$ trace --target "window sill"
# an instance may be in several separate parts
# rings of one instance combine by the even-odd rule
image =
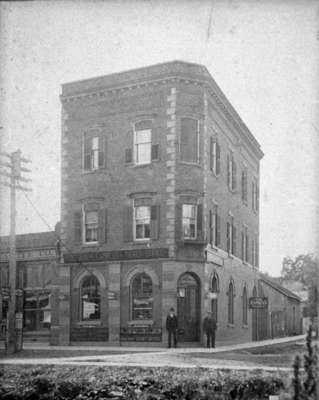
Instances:
[[[242,327],[244,329],[248,329],[248,327],[249,329],[248,324],[243,324]]]
[[[101,321],[99,320],[94,320],[90,321],[80,321],[76,323],[76,326],[80,327],[78,326],[88,327],[92,326],[96,327],[97,326],[101,326]]]
[[[136,164],[132,162],[133,163],[126,163],[125,166],[133,169],[138,168],[152,167],[152,165],[160,162],[159,158],[158,160],[153,160],[149,163],[141,164]]]
[[[82,243],[82,247],[91,247],[98,246],[99,244],[99,242],[88,242],[86,243]]]
[[[88,175],[96,173],[99,173],[106,170],[106,167],[99,167],[101,168],[90,170],[82,170],[82,175]]]
[[[184,238],[183,240],[182,238],[182,243],[186,245],[187,244],[204,245],[206,244],[206,241],[202,239],[188,239]]]
[[[214,245],[211,245],[211,250],[212,250],[217,253],[219,250],[218,246]]]
[[[145,239],[136,239],[130,243],[133,245],[138,245],[149,244],[151,241],[151,239],[149,238]]]
[[[219,178],[221,174],[220,173],[218,174],[212,170],[211,171],[213,176],[217,179]]]
[[[179,163],[185,165],[193,166],[199,168],[203,167],[202,166],[201,163],[197,162],[189,162],[180,160]]]
[[[227,323],[227,327],[231,328],[235,328],[235,324]]]

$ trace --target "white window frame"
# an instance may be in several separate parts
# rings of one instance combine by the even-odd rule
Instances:
[[[82,228],[83,235],[82,236],[82,242],[87,245],[94,245],[98,243],[98,239],[99,221],[99,209],[87,211],[86,212],[84,208],[82,210],[83,219]],[[86,241],[86,225],[87,227],[86,220],[86,214],[90,212],[96,212],[97,214],[97,240],[95,241]]]
[[[106,153],[105,144],[106,138],[102,135],[98,135],[90,136],[89,131],[83,135],[82,158],[83,170],[84,172],[95,171],[105,167]],[[99,161],[100,153],[103,153],[104,161],[103,166],[99,166]],[[89,168],[85,168],[86,156],[89,155]],[[89,150],[86,154],[85,149],[85,144],[87,140],[89,143]],[[96,143],[96,146],[93,144]]]
[[[91,138],[91,170],[98,170],[99,168],[99,160],[100,142],[100,138],[99,136],[95,136]],[[95,143],[97,144],[96,149],[95,147]]]
[[[183,238],[187,240],[196,240],[197,238],[197,205],[195,204],[183,203],[182,206],[182,224]],[[194,220],[194,237],[189,236],[185,236],[184,231],[184,218],[187,219],[191,220],[191,218],[185,217],[184,216],[184,206],[189,206],[194,207],[195,212],[194,215],[195,215]]]
[[[151,128],[140,130],[136,130],[136,125],[138,122],[134,125],[134,163],[137,165],[146,165],[151,163],[152,161],[152,130]],[[149,160],[141,162],[138,159],[139,152],[138,150],[138,146],[142,145],[146,145],[148,144],[149,146]],[[149,132],[150,137],[149,141],[145,142],[137,143],[137,137],[139,132]],[[141,122],[143,121],[138,121]]]
[[[150,241],[151,237],[151,206],[149,205],[139,205],[133,207],[133,237],[134,241]],[[136,225],[137,227],[136,220],[137,219],[136,217],[137,209],[141,207],[145,207],[149,209],[149,229],[150,235],[147,239],[147,237],[139,238],[136,237]],[[143,228],[144,232],[144,236],[145,234],[145,227]],[[145,223],[142,225],[145,226]]]

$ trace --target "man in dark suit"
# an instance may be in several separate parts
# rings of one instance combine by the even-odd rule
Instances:
[[[178,322],[176,314],[175,316],[175,312],[174,308],[171,308],[166,320],[166,328],[168,332],[168,348],[171,348],[172,335],[173,336],[174,344],[175,349],[177,346],[177,338]]]
[[[215,319],[212,312],[208,312],[206,317],[204,318],[203,325],[203,330],[207,337],[207,348],[211,348],[209,347],[215,348],[215,332],[217,327]]]

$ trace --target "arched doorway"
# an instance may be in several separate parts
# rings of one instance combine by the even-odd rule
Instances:
[[[257,309],[252,309],[252,339],[253,341],[257,341],[258,339],[258,320]],[[257,291],[256,286],[254,286],[252,294],[252,297],[257,297]]]
[[[179,340],[187,342],[199,341],[200,335],[200,285],[198,277],[190,273],[184,273],[179,279],[177,285],[177,310],[179,334]]]

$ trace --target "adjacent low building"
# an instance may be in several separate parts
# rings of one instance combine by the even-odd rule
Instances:
[[[17,253],[17,304],[20,312],[23,311],[23,316],[24,340],[42,340],[49,341],[50,335],[52,304],[52,295],[54,287],[54,281],[56,281],[58,276],[56,243],[58,239],[58,232],[40,232],[21,235],[17,235],[16,241]],[[4,326],[8,309],[9,295],[9,237],[0,237],[0,321]]]

